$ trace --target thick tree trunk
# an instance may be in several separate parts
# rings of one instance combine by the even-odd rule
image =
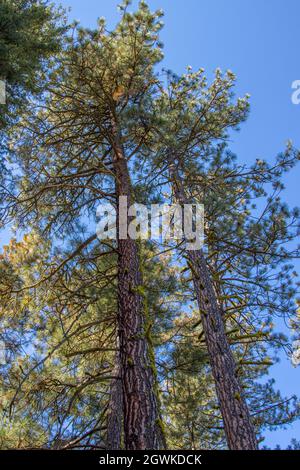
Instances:
[[[234,357],[227,339],[221,309],[219,305],[208,267],[202,250],[186,250],[186,256],[191,267],[194,287],[201,316],[203,329],[218,398],[224,426],[228,447],[235,450],[254,450],[258,448],[256,437],[247,405],[242,395],[241,388],[236,373],[236,365]],[[181,179],[173,160],[170,164],[170,174],[175,196],[180,205],[190,203],[187,199]]]
[[[142,280],[139,256],[139,249],[137,241],[129,238],[125,239],[120,238],[119,227],[120,212],[118,203],[117,218],[118,244],[118,330],[120,346],[120,356],[123,397],[124,421],[124,447],[129,450],[146,449],[160,449],[163,445],[162,440],[158,399],[156,391],[156,384],[155,367],[150,345],[147,338],[147,320],[143,303]],[[116,180],[116,189],[117,197],[126,196],[128,207],[133,203],[130,180],[127,164],[117,131],[115,126],[113,130],[114,138],[114,165]]]

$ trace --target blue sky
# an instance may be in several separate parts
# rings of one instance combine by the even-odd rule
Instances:
[[[231,149],[237,153],[240,161],[249,162],[261,157],[271,160],[284,148],[286,141],[290,138],[300,149],[300,106],[293,105],[291,99],[292,92],[291,85],[294,80],[300,79],[299,53],[298,48],[300,32],[299,24],[300,12],[300,0],[149,0],[149,4],[152,9],[161,8],[165,11],[165,26],[162,33],[165,55],[164,66],[182,74],[187,64],[196,69],[203,66],[210,77],[215,68],[230,69],[238,76],[237,94],[241,96],[248,92],[251,96],[251,113],[247,122],[243,125],[240,133],[233,136]],[[60,0],[63,7],[71,7],[70,18],[79,20],[83,26],[95,27],[97,17],[105,16],[111,27],[119,18],[116,8],[118,1],[112,0]],[[281,362],[271,369],[272,375],[283,395],[289,396],[299,391],[300,369],[293,368],[287,358],[283,356]],[[266,444],[272,447],[278,443],[284,448],[294,436],[300,440],[300,422],[285,429],[266,433]],[[300,164],[286,179],[285,199],[291,206],[299,205],[299,196]]]

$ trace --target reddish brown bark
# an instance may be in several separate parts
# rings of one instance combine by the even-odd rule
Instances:
[[[144,311],[143,298],[141,294],[142,278],[140,267],[139,250],[138,243],[130,238],[120,239],[118,229],[118,332],[120,347],[120,360],[123,400],[124,422],[124,447],[129,450],[146,449],[158,449],[163,446],[160,425],[160,420],[158,400],[156,393],[156,382],[154,366],[151,360],[150,347],[146,335],[147,322]],[[126,160],[116,127],[113,128],[114,141],[114,167],[116,179],[116,189],[117,197],[126,196],[129,208],[133,202],[130,179]],[[119,228],[119,207],[117,213],[117,225]]]
[[[228,447],[237,450],[254,450],[258,447],[255,433],[247,405],[243,397],[242,392],[236,373],[236,363],[226,335],[222,312],[218,302],[217,297],[207,264],[202,250],[186,250],[186,256],[192,269],[193,283],[201,316],[204,335],[222,416]],[[180,205],[189,203],[185,193],[182,181],[173,159],[170,163],[170,174],[175,196]]]

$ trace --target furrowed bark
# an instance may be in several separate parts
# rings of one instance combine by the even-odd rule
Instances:
[[[201,316],[204,335],[213,375],[218,399],[223,420],[226,437],[229,449],[236,450],[254,450],[258,448],[255,432],[247,405],[242,395],[242,391],[236,373],[236,363],[227,338],[221,310],[206,261],[202,250],[186,250],[186,257],[191,267],[194,287]],[[180,205],[189,203],[185,193],[181,178],[174,161],[170,160],[170,176],[175,196]]]
[[[127,450],[150,449],[160,449],[163,445],[162,440],[158,399],[156,391],[156,381],[154,359],[151,353],[151,347],[146,337],[147,327],[147,320],[143,303],[142,286],[142,279],[139,256],[139,249],[137,241],[129,238],[125,239],[120,238],[119,227],[120,212],[118,203],[117,215],[118,247],[118,331],[120,347],[120,356],[124,418],[124,445]],[[128,207],[134,202],[131,193],[131,186],[127,163],[116,126],[113,124],[114,148],[114,167],[116,179],[116,191],[119,202],[119,196],[126,196]]]

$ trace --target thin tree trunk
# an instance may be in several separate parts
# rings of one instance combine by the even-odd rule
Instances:
[[[110,395],[108,413],[107,422],[107,426],[106,449],[111,450],[117,450],[121,449],[122,445],[122,437],[123,415],[123,394],[121,378],[121,373],[120,354],[119,349],[115,356],[115,363],[113,371],[113,377],[110,387]],[[117,342],[117,347],[119,347],[118,340]]]
[[[191,267],[194,287],[201,316],[203,329],[207,348],[224,425],[228,448],[236,450],[254,450],[258,448],[255,432],[247,405],[242,395],[241,388],[236,373],[236,365],[234,357],[227,339],[221,309],[219,305],[208,267],[202,250],[186,250],[186,256]],[[185,193],[181,178],[173,158],[170,162],[170,175],[175,196],[180,205],[189,203]]]
[[[158,398],[156,392],[156,381],[154,360],[147,337],[147,320],[143,303],[142,286],[142,277],[140,267],[138,242],[129,238],[125,239],[120,238],[119,227],[120,212],[118,203],[117,216],[118,246],[118,330],[120,346],[120,358],[123,395],[124,423],[124,447],[129,450],[148,449],[158,449],[163,446],[159,410]],[[116,189],[117,197],[126,196],[128,207],[133,203],[130,180],[127,163],[116,126],[113,124],[113,133],[114,167],[116,179]]]

